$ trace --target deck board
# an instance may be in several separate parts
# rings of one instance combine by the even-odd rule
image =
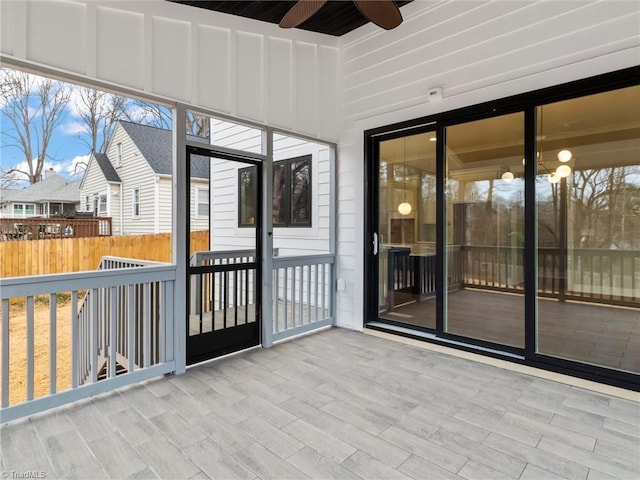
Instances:
[[[540,353],[632,372],[640,374],[640,309],[568,301],[560,302],[554,299],[540,298],[538,303],[539,345]],[[449,293],[448,310],[448,332],[458,335],[521,348],[524,347],[524,295],[476,289],[464,289]],[[379,315],[384,319],[435,329],[435,299],[431,298],[420,301],[412,301],[407,297],[407,303]]]

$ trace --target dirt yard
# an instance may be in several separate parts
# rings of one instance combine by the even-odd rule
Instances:
[[[26,304],[14,304],[9,307],[10,352],[9,357],[9,404],[13,405],[26,400],[27,360],[27,351]],[[34,365],[34,399],[50,394],[50,311],[48,303],[37,298],[35,306]],[[58,300],[56,312],[56,386],[58,393],[71,387],[71,302],[67,300]],[[0,329],[0,339],[2,334],[3,329]]]

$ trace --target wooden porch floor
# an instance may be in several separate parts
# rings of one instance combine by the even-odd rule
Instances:
[[[539,349],[541,353],[622,370],[640,373],[640,309],[626,308],[576,302],[559,302],[555,300],[540,298],[538,318],[539,326]],[[521,295],[474,289],[466,289],[449,293],[448,317],[450,333],[516,347],[524,348],[524,297]],[[435,328],[435,298],[416,302],[410,302],[381,314],[381,317],[409,324]]]
[[[279,344],[271,349],[256,349],[194,367],[183,375],[160,378],[1,426],[1,469],[7,478],[30,471],[52,478],[116,478],[363,479],[557,479],[640,478],[640,403],[544,379],[373,336],[335,328]]]

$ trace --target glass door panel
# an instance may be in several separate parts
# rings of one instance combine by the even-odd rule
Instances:
[[[447,127],[446,133],[447,146],[446,155],[447,280],[448,284],[446,305],[445,332],[453,334],[517,348],[524,348],[524,267],[523,263],[524,245],[524,116],[522,112]]]
[[[538,213],[538,304],[537,353],[640,374],[640,131],[640,87],[636,86],[541,106],[537,110],[539,138],[538,153],[537,209]]]
[[[434,131],[380,142],[379,180],[378,271],[378,315],[384,319],[434,329],[436,324],[435,287],[436,197],[436,139]]]

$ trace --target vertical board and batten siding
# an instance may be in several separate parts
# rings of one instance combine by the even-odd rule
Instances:
[[[276,25],[158,0],[115,2],[104,0],[3,0],[0,4],[1,51],[6,58],[29,62],[92,80],[107,82],[115,87],[162,97],[170,101],[179,101],[236,117],[271,125],[333,141],[338,139],[337,111],[339,91],[339,38],[298,30],[283,30]]]
[[[311,177],[312,202],[311,206],[312,218],[311,227],[273,227],[273,244],[281,256],[309,255],[329,252],[330,190],[330,148],[326,145],[311,142],[291,136],[276,134],[274,141],[274,162],[281,160],[307,155],[312,155]],[[212,241],[214,250],[254,249],[255,230],[238,227],[239,190],[238,181],[238,170],[247,166],[239,163],[214,159],[212,165],[211,207],[213,216]],[[224,121],[212,121],[212,143],[221,146],[249,152],[261,152],[261,136],[258,130]]]
[[[340,116],[342,120],[339,144],[338,180],[338,277],[346,281],[346,289],[337,293],[337,325],[361,330],[363,323],[364,217],[364,161],[363,134],[365,130],[430,115],[588,77],[637,65],[640,58],[640,2],[612,1],[598,2],[465,2],[413,2],[401,8],[405,22],[397,28],[387,32],[368,25],[341,37],[342,84]],[[444,98],[440,101],[428,103],[427,90],[441,86]]]

